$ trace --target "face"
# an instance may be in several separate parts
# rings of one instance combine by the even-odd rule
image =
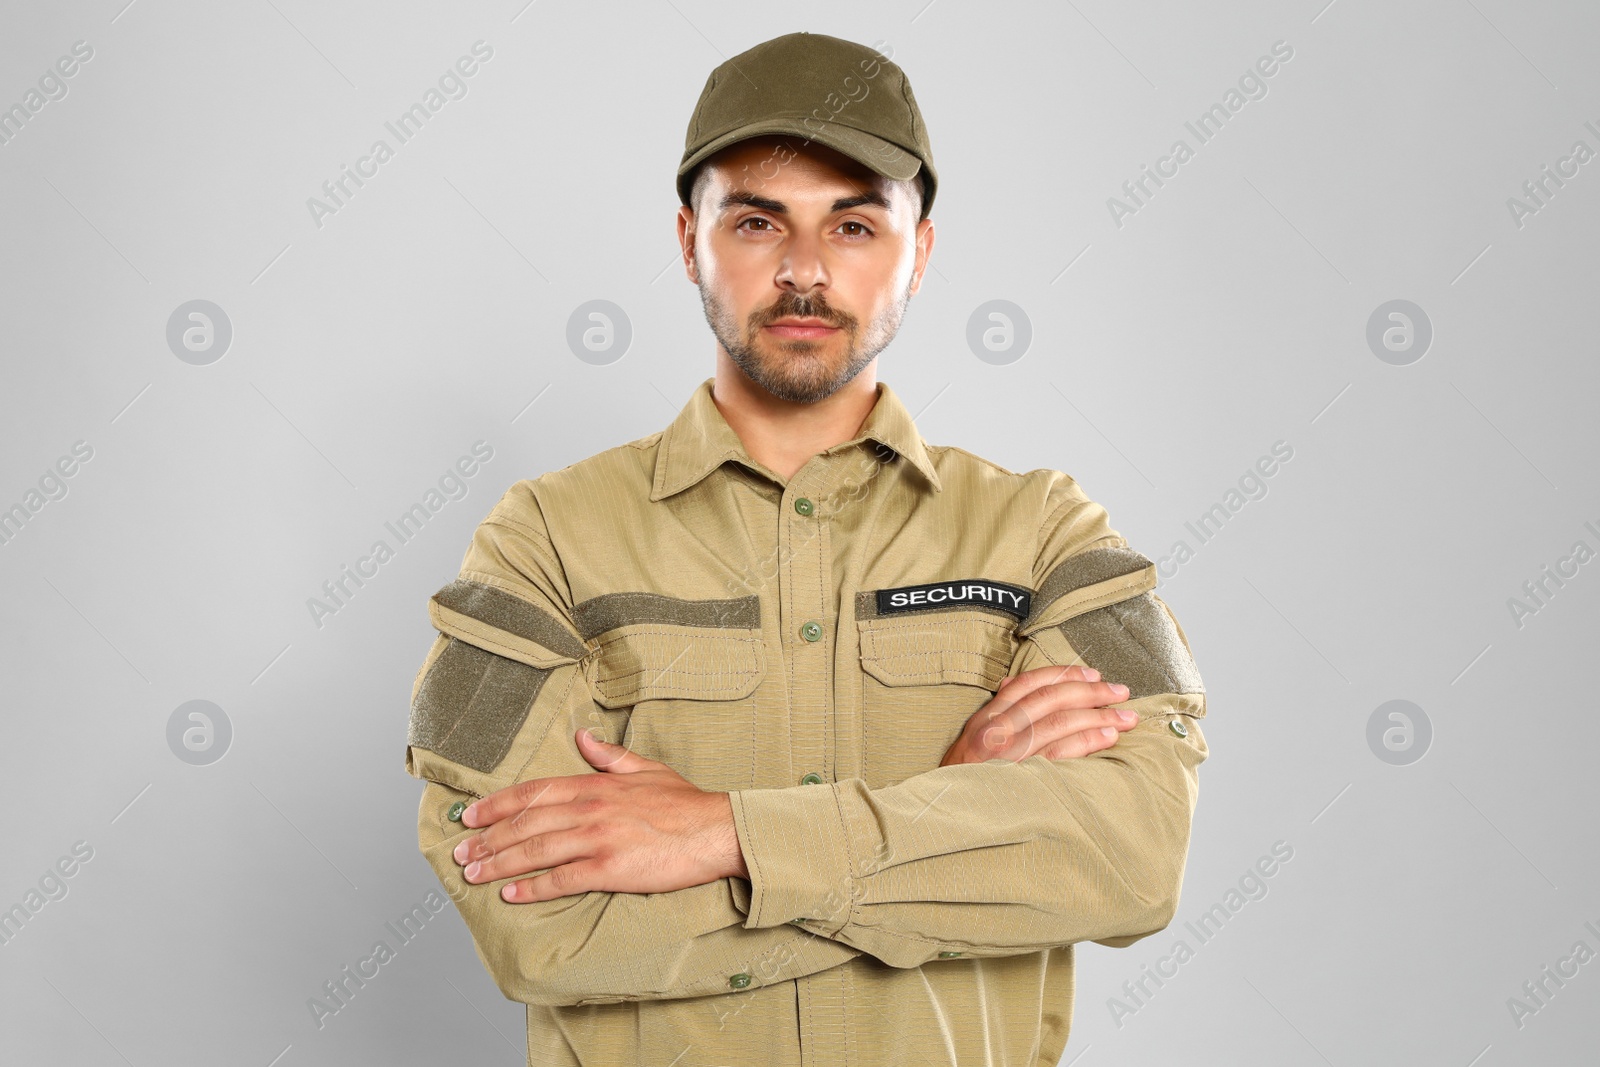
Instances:
[[[698,285],[706,317],[722,349],[749,379],[779,399],[810,404],[827,397],[857,376],[896,335],[910,296],[917,291],[933,241],[932,220],[917,221],[919,202],[907,184],[887,179],[842,154],[814,142],[803,146],[798,139],[769,137],[738,142],[706,163],[706,181],[694,207],[680,207],[678,227],[689,277]]]

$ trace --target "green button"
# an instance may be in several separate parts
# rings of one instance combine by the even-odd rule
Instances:
[[[807,920],[803,918],[795,918],[786,921],[789,922],[787,923],[799,926],[803,926]]]
[[[937,955],[941,958],[952,958],[961,956],[963,953],[959,951],[940,951]]]
[[[1188,731],[1186,726],[1180,719],[1174,719],[1168,723],[1171,732],[1180,737],[1187,737]]]
[[[801,634],[806,641],[811,642],[817,641],[822,636],[822,627],[815,621],[807,621],[801,628]]]
[[[747,973],[740,972],[729,977],[729,983],[730,987],[737,989],[745,988],[751,984],[751,976]]]
[[[800,515],[807,516],[812,515],[815,509],[812,501],[807,498],[801,497],[794,500],[794,508]]]
[[[464,802],[458,801],[451,806],[448,810],[447,815],[448,820],[454,822],[460,822],[464,811],[468,805]]]
[[[819,784],[823,782],[822,776],[814,772],[809,772],[800,779],[802,784]]]

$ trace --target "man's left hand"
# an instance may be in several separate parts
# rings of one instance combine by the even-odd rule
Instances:
[[[454,855],[468,883],[482,883],[539,871],[546,873],[506,884],[500,894],[508,902],[527,903],[592,891],[655,893],[691,887],[729,876],[749,877],[739,846],[727,793],[702,791],[667,765],[641,756],[619,745],[598,741],[582,730],[576,732],[579,752],[602,773],[534,779],[501,789],[471,804],[462,814],[462,825],[487,829],[457,845]]]

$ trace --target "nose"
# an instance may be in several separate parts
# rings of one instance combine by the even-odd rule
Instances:
[[[803,296],[826,290],[830,281],[827,265],[824,261],[822,243],[816,236],[797,232],[787,241],[774,281],[781,288]]]

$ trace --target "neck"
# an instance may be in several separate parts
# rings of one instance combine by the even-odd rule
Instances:
[[[812,404],[779,399],[749,379],[719,346],[712,396],[724,419],[739,437],[750,457],[788,481],[808,460],[828,448],[856,437],[878,399],[875,360],[835,393]]]

